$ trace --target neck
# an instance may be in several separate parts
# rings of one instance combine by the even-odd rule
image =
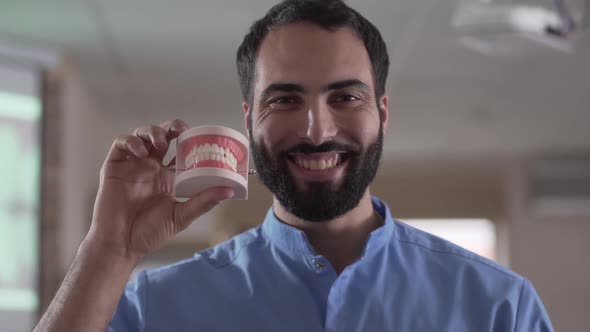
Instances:
[[[383,225],[383,219],[378,213],[374,211],[369,190],[367,189],[357,207],[356,207],[340,217],[330,220],[319,222],[310,222],[299,218],[285,210],[278,200],[274,199],[274,211],[277,217],[285,223],[304,231],[309,241],[316,253],[325,257],[331,264],[338,274],[345,268],[360,258],[365,247],[366,242],[369,235],[372,231]]]

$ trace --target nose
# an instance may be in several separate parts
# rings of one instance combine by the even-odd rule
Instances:
[[[323,105],[320,103],[313,103],[310,107],[306,115],[307,116],[304,137],[311,145],[319,145],[327,141],[336,136],[338,129],[333,114],[327,105]]]

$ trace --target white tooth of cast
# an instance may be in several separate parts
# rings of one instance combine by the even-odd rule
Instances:
[[[209,143],[194,147],[187,155],[185,161],[185,167],[190,167],[190,166],[199,162],[209,160],[216,161],[220,161],[231,167],[235,172],[238,163],[236,158],[233,154],[229,148],[217,145],[218,144],[207,144]],[[302,167],[305,165],[300,161]]]
[[[326,169],[326,161],[322,159],[322,161],[321,159],[318,163],[318,168],[321,169]]]

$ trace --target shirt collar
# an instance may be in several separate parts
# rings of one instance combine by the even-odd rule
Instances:
[[[304,232],[279,220],[274,212],[274,208],[271,207],[268,212],[262,225],[262,231],[265,237],[275,246],[294,258],[301,257],[315,256],[316,254],[313,248],[309,242]],[[392,238],[394,227],[394,221],[387,205],[382,201],[373,195],[371,198],[374,210],[380,214],[384,219],[384,225],[375,230],[370,233],[363,255],[363,257],[375,251],[381,247]]]

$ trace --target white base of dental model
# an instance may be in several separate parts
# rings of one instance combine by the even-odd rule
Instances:
[[[188,129],[178,137],[176,149],[176,163],[175,194],[177,198],[189,198],[211,187],[224,186],[233,188],[235,193],[232,199],[247,199],[248,191],[248,165],[249,161],[248,140],[244,135],[230,128],[219,126],[202,126]]]

